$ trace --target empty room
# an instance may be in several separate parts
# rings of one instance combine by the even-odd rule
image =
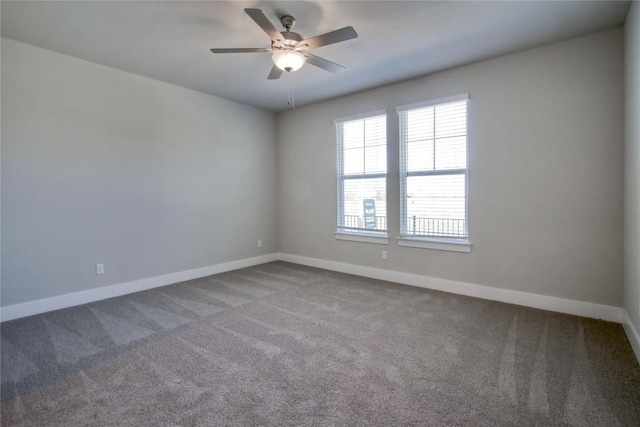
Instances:
[[[0,364],[1,426],[613,426],[640,426],[640,3],[636,1],[0,1],[0,71],[0,197]]]

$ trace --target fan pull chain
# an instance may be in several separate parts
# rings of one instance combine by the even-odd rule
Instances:
[[[292,110],[296,109],[295,108],[294,92],[293,77],[292,72],[287,72],[287,76],[289,84],[288,93],[288,104]]]

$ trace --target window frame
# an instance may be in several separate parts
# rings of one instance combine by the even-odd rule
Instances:
[[[400,235],[396,240],[399,246],[433,249],[460,252],[471,252],[469,225],[469,166],[468,162],[469,118],[469,93],[455,95],[396,107],[398,116],[399,134],[399,161]],[[412,110],[443,105],[462,101],[466,101],[465,134],[465,145],[466,167],[454,169],[407,171],[407,139],[404,133],[405,128],[402,122],[402,114]],[[418,176],[445,176],[447,175],[464,175],[465,189],[465,201],[464,205],[465,211],[465,226],[466,238],[451,237],[423,236],[406,233],[409,226],[407,216],[407,178]]]
[[[361,114],[334,119],[334,124],[336,128],[336,173],[337,185],[336,230],[334,234],[337,240],[346,240],[369,243],[385,244],[389,244],[388,233],[388,149],[388,111],[384,109]],[[344,174],[344,141],[342,137],[339,133],[338,126],[353,121],[364,120],[384,116],[385,126],[385,172],[354,174]],[[380,179],[384,179],[385,185],[385,198],[386,202],[384,208],[385,216],[387,225],[385,230],[355,229],[345,229],[344,222],[344,188],[345,180],[366,179]]]

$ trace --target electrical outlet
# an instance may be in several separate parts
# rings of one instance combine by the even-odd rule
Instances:
[[[104,264],[100,263],[102,264],[96,264],[96,275],[99,275],[104,274],[105,270],[104,269]]]
[[[384,259],[384,260],[388,259],[387,251],[385,250],[383,250],[382,253],[382,259]]]
[[[258,240],[257,243],[257,247],[260,248],[262,247],[262,240]]]

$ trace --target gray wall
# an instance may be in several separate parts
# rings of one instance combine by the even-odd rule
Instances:
[[[2,39],[2,306],[271,253],[275,251],[547,295],[620,306],[623,302],[622,228],[623,224],[623,30],[615,29],[275,115],[271,113],[11,41]],[[470,236],[474,247],[471,254],[398,247],[393,238],[398,235],[399,210],[396,106],[464,92],[470,92]],[[391,244],[387,246],[335,240],[335,118],[386,108],[389,112],[389,217]],[[638,270],[638,123],[627,119],[626,308],[638,328],[639,275]],[[638,24],[638,7],[635,3],[626,28],[627,46],[627,117],[638,117]],[[96,277],[93,265],[104,261],[107,273]],[[382,248],[389,252],[389,260],[379,259]],[[265,247],[257,249],[256,239],[262,239]]]
[[[625,24],[625,90],[626,98],[625,113],[626,117],[625,124],[625,203],[624,222],[625,266],[625,285],[624,306],[635,327],[636,331],[640,331],[640,213],[640,5],[636,0],[632,5]]]
[[[283,113],[278,118],[279,251],[285,253],[411,273],[564,298],[620,306],[623,298],[622,206],[623,194],[623,31],[619,28],[385,87]],[[471,254],[398,247],[394,239],[399,234],[398,146],[396,106],[466,92],[470,93],[469,116],[470,224]],[[332,119],[387,108],[389,149],[388,212],[391,242],[389,246],[335,240],[335,132]],[[388,250],[389,260],[381,260],[381,250]]]
[[[2,306],[276,252],[277,248],[276,159],[276,116],[272,113],[4,39],[2,43]],[[97,276],[94,269],[97,262],[104,262],[107,274]],[[265,243],[261,250],[256,247],[259,238]]]

